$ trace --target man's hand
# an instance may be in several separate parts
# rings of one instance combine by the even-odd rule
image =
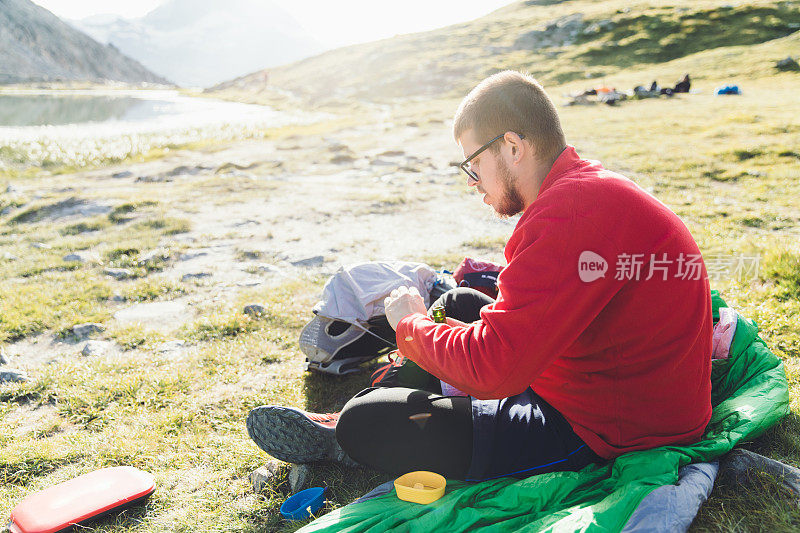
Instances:
[[[424,301],[415,287],[408,288],[404,286],[392,291],[389,296],[385,298],[384,304],[388,321],[392,328],[396,330],[397,324],[405,317],[414,313],[426,313]]]

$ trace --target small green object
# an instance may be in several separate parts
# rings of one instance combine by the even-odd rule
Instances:
[[[433,321],[437,323],[445,323],[446,321],[445,307],[441,303],[431,308],[432,316]]]

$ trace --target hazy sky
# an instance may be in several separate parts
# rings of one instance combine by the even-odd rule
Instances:
[[[477,18],[510,3],[514,0],[397,0],[273,0],[297,19],[305,28],[317,36],[318,40],[330,46],[338,46],[389,37],[399,33],[422,31]],[[167,0],[32,0],[62,18],[77,19],[96,14],[112,13],[128,18],[140,17]]]

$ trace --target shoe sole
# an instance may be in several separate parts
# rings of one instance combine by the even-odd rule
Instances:
[[[286,407],[262,406],[254,409],[249,413],[246,423],[249,436],[261,449],[273,457],[282,461],[299,464],[326,461],[342,461],[346,456],[337,443],[335,435],[335,429],[322,426],[309,419],[302,411]]]

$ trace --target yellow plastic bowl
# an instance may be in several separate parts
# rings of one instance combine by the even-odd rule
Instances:
[[[446,481],[444,477],[436,473],[428,471],[414,471],[397,478],[394,482],[398,498],[406,501],[423,504],[431,503],[437,500],[443,496],[445,491]]]

